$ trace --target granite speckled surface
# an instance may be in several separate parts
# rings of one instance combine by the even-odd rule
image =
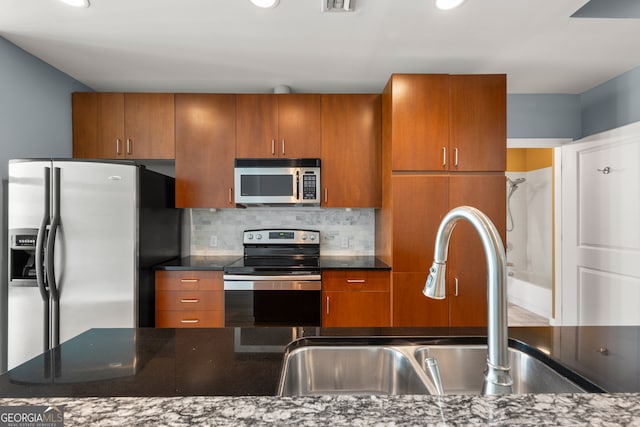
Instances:
[[[265,397],[197,397],[147,398],[62,398],[0,399],[0,405],[65,405],[65,426],[120,426],[124,425],[149,426],[165,425],[170,426],[212,425],[219,426],[265,425],[330,426],[475,425],[534,425],[577,426],[640,425],[640,394],[564,394],[540,395],[515,395],[495,397],[467,396],[336,396],[289,398]]]

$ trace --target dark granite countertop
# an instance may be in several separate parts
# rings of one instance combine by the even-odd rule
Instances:
[[[185,257],[168,262],[155,267],[156,270],[223,270],[225,266],[230,264],[242,257],[241,255],[231,255],[229,256],[191,256]],[[390,266],[383,262],[378,258],[374,256],[320,256],[320,266],[322,270],[345,269],[376,270],[390,270]]]
[[[510,344],[517,346],[527,345],[548,356],[551,363],[560,362],[610,393],[536,394],[493,396],[469,395],[342,396],[274,397],[281,368],[284,347],[293,339],[319,341],[337,337],[346,340],[437,341],[441,343],[458,339],[481,341],[487,332],[481,328],[386,328],[364,329],[280,328],[160,329],[93,329],[0,376],[0,404],[3,408],[31,406],[64,408],[64,426],[107,425],[218,425],[222,426],[261,425],[341,425],[530,425],[640,425],[640,327],[538,327],[534,328],[509,328]]]
[[[482,337],[487,333],[481,328],[379,328],[365,329],[304,327],[300,328],[139,329],[94,329],[64,343],[58,348],[37,357],[0,376],[0,397],[101,396],[222,396],[275,395],[285,346],[294,339],[309,337],[397,337],[404,341],[451,337]],[[510,328],[509,335],[512,340],[532,346],[609,392],[640,392],[640,327],[539,327],[535,328]]]

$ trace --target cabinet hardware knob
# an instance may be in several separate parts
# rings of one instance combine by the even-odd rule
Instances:
[[[326,296],[326,314],[329,315],[330,307],[330,301],[329,296]]]
[[[602,172],[604,174],[609,174],[611,172],[611,168],[608,166],[607,166],[602,169],[597,169],[597,171]]]
[[[328,201],[328,189],[329,188],[325,187],[324,194],[324,202],[327,203]]]
[[[120,138],[116,138],[116,154],[119,155],[121,154],[120,146],[121,140],[120,142]]]
[[[455,296],[457,297],[459,294],[459,282],[457,276],[455,279],[454,277],[455,289]]]
[[[598,349],[598,352],[603,355],[607,355],[609,354],[609,350],[605,347],[603,346]]]
[[[282,155],[286,154],[285,153],[285,139],[282,139],[281,143],[282,147]]]
[[[199,282],[199,279],[181,279],[181,282],[184,283],[195,283]]]
[[[367,281],[364,279],[347,279],[347,283],[364,283]]]
[[[181,299],[180,302],[183,303],[198,303],[199,301],[199,299]]]
[[[447,156],[446,151],[446,147],[442,147],[442,152],[443,156],[442,165],[444,167],[446,166]]]
[[[274,155],[275,155],[275,139],[272,139],[271,142],[271,154]]]
[[[187,323],[192,324],[197,323],[200,321],[197,319],[182,319],[181,322],[187,324]]]
[[[127,138],[126,153],[128,154],[132,154],[132,140],[131,138]]]
[[[457,146],[454,150],[454,165],[457,169],[458,165],[458,150]]]

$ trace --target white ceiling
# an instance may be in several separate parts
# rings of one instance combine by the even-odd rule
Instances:
[[[392,72],[443,73],[507,73],[509,93],[580,93],[640,65],[640,21],[636,19],[570,18],[587,0],[469,0],[459,9],[446,12],[435,10],[432,0],[357,0],[354,13],[321,13],[321,0],[282,0],[276,9],[258,9],[247,0],[92,0],[89,9],[70,8],[55,0],[0,0],[0,35],[50,64],[98,91],[127,91],[268,92],[277,85],[288,85],[296,92],[380,92]]]

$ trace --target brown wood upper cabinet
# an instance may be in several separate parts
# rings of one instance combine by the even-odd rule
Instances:
[[[233,189],[234,171],[236,119],[236,97],[232,94],[175,94],[176,155],[176,208],[227,208],[234,207]]]
[[[322,197],[322,206],[330,208],[344,207],[361,208],[373,208],[381,206],[381,110],[380,94],[332,94],[322,96],[322,175],[321,180],[323,192]]]
[[[403,171],[504,171],[506,164],[506,75],[440,75],[418,74],[393,74],[384,92],[391,97],[390,125],[391,138],[394,142],[392,153],[392,170]]]
[[[174,127],[174,95],[165,93],[123,93],[77,92],[72,94],[73,156],[77,158],[136,159],[171,159],[175,158]]]
[[[236,158],[267,158],[271,157],[294,158],[319,158],[321,154],[320,120],[321,98],[320,94],[238,94],[236,108],[237,114],[236,129]]]

